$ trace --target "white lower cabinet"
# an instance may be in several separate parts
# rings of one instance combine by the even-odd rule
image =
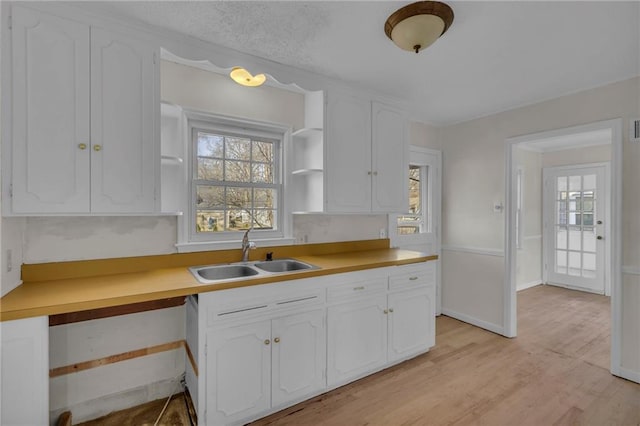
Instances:
[[[337,385],[346,383],[353,379],[363,375],[384,365],[387,360],[387,336],[386,293],[381,295],[328,308],[328,386],[333,387]]]
[[[314,394],[326,387],[324,371],[326,363],[325,326],[325,310],[314,311],[288,315],[270,320],[223,328],[214,328],[207,332],[206,365],[207,376],[206,395],[206,425],[238,424],[259,416],[274,407],[278,407]]]
[[[199,328],[187,332],[189,346],[195,354],[195,368],[188,367],[187,382],[196,405],[200,425],[235,425],[249,422],[427,351],[435,344],[435,263],[422,263],[412,265],[381,268],[200,294],[197,303],[192,297],[188,306],[188,326]]]
[[[423,352],[435,345],[435,292],[427,288],[414,291],[406,291],[388,295],[388,331],[389,335],[388,360],[392,362],[417,353]]]
[[[49,324],[47,316],[38,317],[2,322],[0,326],[1,344],[1,358],[0,421],[0,425],[24,425],[33,426],[49,424],[49,359],[48,354]]]

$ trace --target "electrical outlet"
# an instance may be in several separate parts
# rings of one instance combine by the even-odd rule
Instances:
[[[6,255],[6,270],[7,272],[11,272],[13,267],[12,262],[12,250],[10,249],[8,249]]]
[[[387,238],[387,232],[386,228],[380,228],[379,233],[379,238],[382,239]]]

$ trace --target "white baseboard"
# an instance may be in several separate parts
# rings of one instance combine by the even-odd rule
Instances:
[[[617,369],[618,370],[613,372],[614,374],[615,375],[628,380],[638,383],[640,383],[640,372],[634,371],[620,367]]]
[[[469,316],[443,307],[442,310],[442,314],[459,320],[501,335],[505,336],[504,327],[500,325],[495,324]]]
[[[85,401],[72,406],[56,410],[50,412],[50,424],[56,424],[59,416],[66,411],[71,411],[74,424],[78,422],[83,422],[99,418],[112,412],[129,408],[169,396],[182,391],[179,379],[168,379],[121,392],[104,396],[94,400]]]
[[[540,280],[535,280],[528,283],[525,283],[517,285],[517,289],[515,290],[519,291],[527,289],[542,284],[542,281]]]

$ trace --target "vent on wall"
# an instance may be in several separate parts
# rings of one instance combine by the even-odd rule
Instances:
[[[640,142],[640,118],[636,119],[631,119],[630,124],[630,141],[635,142]]]

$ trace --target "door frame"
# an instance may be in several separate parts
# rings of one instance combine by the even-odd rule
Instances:
[[[622,130],[622,117],[613,119],[595,122],[587,124],[540,132],[505,139],[505,269],[503,319],[505,333],[506,337],[515,337],[517,333],[516,274],[516,257],[517,253],[515,229],[515,176],[516,170],[513,159],[513,150],[519,144],[547,138],[587,132],[597,130],[610,129],[612,137],[611,146],[611,178],[609,183],[610,205],[611,213],[609,222],[611,231],[609,235],[610,246],[607,255],[610,260],[611,270],[610,278],[612,327],[611,332],[611,374],[626,378],[621,363],[621,337],[622,309],[621,305],[622,269],[622,232],[621,228],[622,198],[622,149],[623,145]]]
[[[612,231],[611,220],[611,196],[610,191],[611,171],[610,162],[600,162],[596,163],[590,163],[560,166],[546,167],[542,169],[543,176],[542,180],[543,186],[546,185],[546,180],[551,171],[556,170],[566,170],[579,169],[591,167],[604,167],[605,191],[605,196],[604,200],[605,206],[605,248],[603,254],[605,256],[604,277],[604,296],[611,296],[611,275],[612,269],[609,255],[611,252],[611,240],[610,236]],[[545,208],[547,203],[546,196],[546,188],[543,187],[542,196],[542,216],[543,220],[542,245],[542,259],[543,263],[548,263],[549,249],[546,243],[547,235],[547,230],[544,224],[549,221],[549,213]],[[542,272],[543,283],[548,282],[548,269],[543,267]],[[583,291],[589,291],[568,285],[562,285],[563,287]]]

